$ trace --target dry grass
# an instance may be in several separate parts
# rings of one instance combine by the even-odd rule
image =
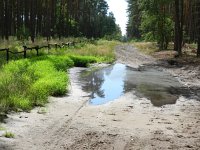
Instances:
[[[71,55],[76,55],[89,56],[102,57],[105,61],[110,62],[114,61],[115,59],[115,57],[114,50],[117,45],[121,43],[120,42],[114,41],[99,40],[94,43],[89,43],[82,45],[76,47],[72,49],[69,49],[65,50],[65,53]]]
[[[173,50],[174,46],[173,43],[170,43],[167,50],[165,50],[159,51],[158,46],[157,48],[157,43],[155,42],[134,42],[133,45],[138,48],[138,50],[142,52],[143,53],[150,55],[156,56],[160,54],[163,55],[165,54],[168,58],[169,57],[174,56],[175,52]],[[197,48],[197,44],[193,43],[194,44],[185,44],[182,49],[183,55],[184,56],[196,56]]]
[[[133,44],[137,49],[138,47],[138,50],[145,54],[151,55],[156,52],[158,51],[158,47],[155,45],[158,45],[154,42],[134,42]]]
[[[139,49],[138,50],[145,54],[150,55],[157,59],[158,60],[175,60],[178,64],[187,65],[191,65],[196,66],[200,65],[200,58],[198,58],[196,57],[197,49],[197,44],[185,44],[182,49],[183,55],[183,56],[179,58],[175,58],[175,55],[177,55],[177,52],[172,50],[174,46],[173,43],[171,43],[169,44],[169,48],[170,49],[166,50],[159,51],[158,46],[157,48],[156,43],[152,42],[136,42],[132,44]]]

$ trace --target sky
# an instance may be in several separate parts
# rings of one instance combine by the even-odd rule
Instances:
[[[116,23],[120,25],[122,32],[123,35],[127,34],[126,33],[126,26],[128,19],[126,9],[127,11],[127,4],[126,0],[107,0],[109,7],[109,11],[112,11],[113,12],[116,19]]]

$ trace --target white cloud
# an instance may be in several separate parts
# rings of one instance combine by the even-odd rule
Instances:
[[[120,25],[122,32],[123,35],[127,34],[126,33],[126,25],[128,20],[127,15],[127,4],[126,0],[107,0],[109,7],[109,11],[112,11],[113,12],[116,19],[116,23]]]

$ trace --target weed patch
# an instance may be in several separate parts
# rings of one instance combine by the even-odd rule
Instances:
[[[3,136],[7,138],[14,138],[16,136],[11,132],[6,131],[6,132]]]

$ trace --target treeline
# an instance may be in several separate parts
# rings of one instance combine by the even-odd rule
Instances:
[[[0,35],[2,39],[7,39],[11,36],[17,36],[18,40],[25,38],[31,37],[31,39],[34,43],[34,39],[39,36],[44,37],[48,40],[52,37],[58,37],[58,38],[71,36],[76,37],[84,36],[90,38],[97,38],[107,36],[111,36],[115,34],[120,35],[121,33],[119,26],[115,24],[115,19],[113,13],[108,13],[108,3],[104,0],[0,0]]]
[[[147,40],[152,41],[157,41],[160,50],[167,49],[169,42],[174,41],[174,48],[178,53],[180,57],[182,54],[182,46],[186,43],[190,43],[197,42],[198,46],[197,55],[200,56],[200,0],[127,0],[128,4],[129,20],[127,27],[127,35],[130,39],[134,38]]]

